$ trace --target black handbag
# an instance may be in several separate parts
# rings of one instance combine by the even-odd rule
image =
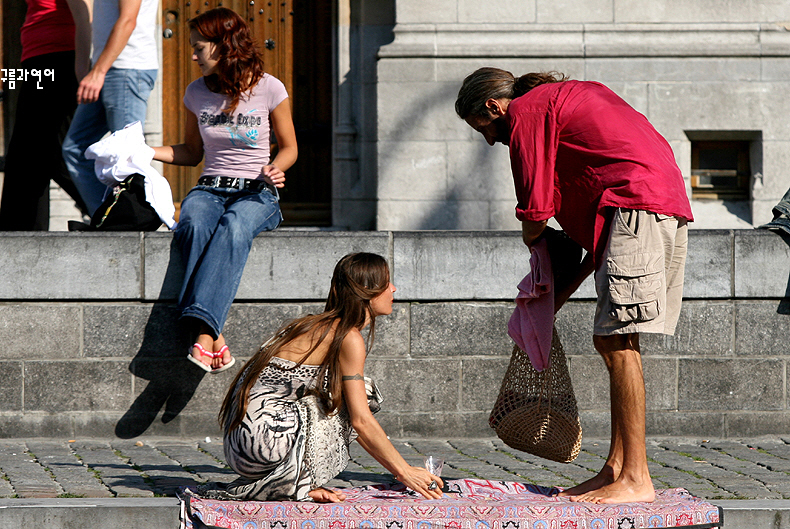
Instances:
[[[155,231],[163,224],[156,211],[146,199],[144,185],[144,175],[136,173],[131,175],[117,185],[112,188],[112,192],[105,200],[92,216],[89,229],[100,231]]]

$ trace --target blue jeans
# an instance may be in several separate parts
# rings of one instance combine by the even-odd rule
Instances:
[[[179,297],[180,318],[197,318],[207,325],[216,339],[222,331],[229,309],[236,294],[254,237],[264,231],[271,231],[278,227],[282,219],[277,197],[268,190],[254,191],[195,186],[182,202],[179,222],[175,231],[175,239],[180,248],[185,266],[185,277]]]
[[[84,153],[89,146],[98,141],[108,132],[115,132],[136,121],[145,122],[147,100],[156,78],[157,70],[142,70],[109,68],[99,98],[96,102],[78,105],[62,147],[63,158],[73,181],[85,203],[91,216],[101,204],[107,187],[98,180],[94,171],[94,161],[85,158]]]

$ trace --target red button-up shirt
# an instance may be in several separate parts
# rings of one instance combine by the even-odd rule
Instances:
[[[646,118],[604,85],[594,82],[567,81],[541,85],[511,102],[506,115],[510,128],[510,156],[517,197],[516,217],[520,220],[541,221],[554,217],[570,237],[598,256],[599,241],[605,241],[605,207],[610,206],[644,210],[693,220],[683,178],[674,158],[671,147]]]

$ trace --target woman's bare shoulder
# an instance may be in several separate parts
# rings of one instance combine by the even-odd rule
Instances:
[[[365,355],[366,349],[365,341],[361,333],[358,329],[355,328],[350,330],[343,340],[342,349],[343,352],[354,353],[360,352]]]

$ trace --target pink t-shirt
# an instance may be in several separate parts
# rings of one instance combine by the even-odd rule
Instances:
[[[24,23],[20,32],[20,38],[22,46],[22,61],[44,54],[75,50],[75,28],[71,12],[66,0],[27,0],[27,10]]]
[[[571,238],[588,250],[599,254],[599,241],[605,241],[606,220],[603,208],[610,206],[643,210],[693,220],[683,178],[669,144],[642,115],[604,85],[594,82],[567,81],[541,85],[511,102],[506,115],[511,130],[510,147],[511,163],[518,202],[515,215],[519,220],[542,221],[554,217]]]
[[[202,176],[224,176],[253,179],[262,178],[261,168],[269,163],[270,151],[270,112],[286,99],[288,95],[282,82],[266,73],[250,93],[243,94],[235,111],[230,115],[223,112],[228,102],[228,96],[211,92],[207,87],[202,76],[188,86],[183,100],[186,108],[195,114],[203,142],[205,161]]]

